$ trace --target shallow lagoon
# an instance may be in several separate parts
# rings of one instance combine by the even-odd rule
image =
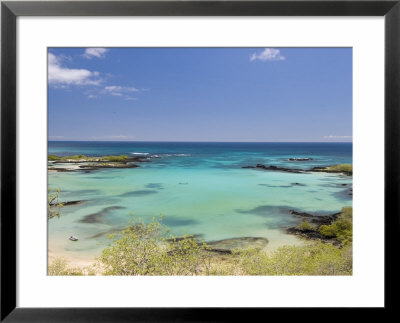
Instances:
[[[61,211],[61,217],[48,221],[48,246],[50,255],[64,256],[79,262],[91,261],[109,242],[107,235],[126,226],[131,215],[149,221],[154,217],[163,216],[163,221],[175,235],[198,234],[207,241],[226,239],[234,237],[266,237],[269,241],[267,248],[275,248],[281,245],[302,243],[298,238],[286,234],[284,228],[298,224],[300,220],[287,212],[293,209],[319,214],[337,213],[343,206],[352,204],[352,197],[347,193],[352,184],[352,177],[337,174],[313,173],[301,174],[240,168],[259,163],[307,169],[316,166],[323,166],[341,163],[351,163],[351,144],[259,144],[165,143],[107,143],[49,142],[49,153],[61,155],[83,154],[90,155],[142,154],[151,158],[152,162],[140,164],[141,168],[121,169],[103,169],[87,173],[81,172],[49,173],[49,189],[60,188],[60,201],[85,200],[84,204],[65,206]],[[311,161],[295,162],[287,161],[291,157],[309,157]],[[78,236],[80,241],[74,242],[67,239],[72,235]]]

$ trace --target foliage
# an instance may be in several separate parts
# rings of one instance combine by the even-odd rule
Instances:
[[[220,254],[213,252],[209,246],[196,240],[193,236],[174,237],[169,235],[169,230],[159,220],[153,219],[148,225],[140,219],[133,219],[127,227],[119,234],[110,235],[110,245],[102,251],[93,268],[88,267],[78,268],[69,267],[66,261],[61,258],[57,258],[48,266],[48,275],[90,275],[95,273],[106,275],[238,275],[352,275],[352,255],[351,232],[347,226],[352,220],[352,207],[342,208],[341,214],[330,226],[322,226],[327,234],[334,234],[342,244],[341,248],[320,241],[300,246],[284,246],[274,250],[249,249],[233,250],[231,254]],[[304,228],[315,228],[307,222],[298,226]]]
[[[120,162],[124,162],[125,160],[129,158],[129,156],[123,155],[118,156],[114,156],[110,155],[111,156],[91,157],[83,155],[78,155],[66,156],[60,157],[56,155],[49,155],[48,158],[49,161],[66,161],[70,160],[74,161],[78,161],[82,160],[87,161],[101,161]]]
[[[339,165],[335,165],[327,167],[328,170],[335,171],[341,171],[349,173],[352,173],[352,164],[337,164]]]
[[[48,155],[48,160],[51,161],[59,160],[61,158],[55,155]]]
[[[345,251],[337,248],[331,244],[326,244],[319,242],[305,246],[284,246],[274,251],[269,253],[254,249],[250,249],[239,252],[239,263],[244,275],[352,275],[352,263],[351,247],[348,247]]]
[[[304,220],[296,227],[300,230],[304,231],[313,230],[314,228],[314,226],[313,226],[308,222]]]
[[[131,224],[124,230],[122,231],[120,236],[111,235],[112,244],[103,250],[97,264],[105,275],[195,275],[199,273],[202,264],[204,264],[205,256],[203,251],[207,249],[207,245],[198,243],[193,236],[185,236],[181,238],[171,237],[167,239],[168,230],[160,222],[153,219],[151,223],[147,224],[140,220],[136,221],[133,219]]]
[[[341,212],[337,219],[332,224],[328,225],[324,225],[320,226],[319,231],[322,234],[327,237],[336,237],[338,241],[345,245],[352,243],[352,207],[343,207]]]
[[[48,275],[51,276],[74,276],[91,275],[95,275],[95,269],[89,266],[81,268],[79,267],[69,267],[67,261],[63,258],[55,258],[48,266]]]
[[[66,156],[59,158],[62,160],[78,160],[85,159],[85,160],[89,158],[91,158],[84,155],[74,155],[72,156]]]
[[[100,157],[100,160],[104,161],[117,162],[122,162],[129,158],[129,157],[125,155],[120,155],[122,156],[104,156]]]
[[[54,193],[49,192],[48,197],[48,219],[61,216],[60,215],[60,210],[63,206],[64,205],[58,201],[59,197],[60,189],[57,189]]]

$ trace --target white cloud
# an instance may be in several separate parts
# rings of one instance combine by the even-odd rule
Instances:
[[[260,60],[261,61],[278,61],[285,60],[285,57],[280,54],[280,50],[279,49],[271,48],[265,48],[263,51],[257,54],[258,53],[253,53],[250,57],[250,61]]]
[[[104,58],[106,53],[107,51],[108,53],[108,49],[104,48],[86,48],[85,53],[82,55],[86,58],[90,59],[94,57],[100,58]]]
[[[107,94],[114,96],[122,97],[126,100],[136,100],[136,98],[131,97],[130,98],[129,93],[136,92],[140,91],[140,90],[134,87],[119,86],[113,85],[111,86],[105,86],[104,88],[104,92]]]
[[[99,73],[94,71],[90,71],[86,69],[72,69],[62,66],[60,57],[58,57],[50,52],[48,55],[48,80],[49,84],[80,85],[98,85],[101,83],[101,79],[99,77]]]
[[[114,86],[106,86],[104,89],[107,91],[114,93],[120,92],[119,93],[131,92],[135,92],[140,91],[136,88],[132,87]]]
[[[343,136],[338,135],[340,136],[336,135],[328,135],[330,136],[325,136],[322,138],[327,139],[348,139],[352,138],[352,136],[342,135]]]

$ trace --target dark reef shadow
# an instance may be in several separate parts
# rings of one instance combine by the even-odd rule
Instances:
[[[80,220],[77,222],[83,223],[87,223],[91,224],[98,223],[104,223],[104,218],[112,213],[112,211],[118,210],[121,209],[125,209],[125,207],[119,206],[110,206],[112,207],[107,207],[102,209],[101,211],[84,216],[81,220]]]
[[[146,188],[155,189],[164,189],[163,184],[161,183],[147,183],[149,184],[145,185]]]
[[[176,217],[171,217],[165,216],[162,218],[162,222],[168,226],[184,226],[195,225],[199,223],[200,222],[194,219],[184,219]]]
[[[144,196],[154,194],[159,192],[155,190],[135,190],[137,191],[132,191],[124,193],[118,196],[123,197],[127,197]]]

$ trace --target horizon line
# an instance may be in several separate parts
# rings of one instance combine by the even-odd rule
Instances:
[[[161,142],[168,143],[352,143],[352,141],[181,141],[173,140],[169,141],[167,140],[49,140],[48,138],[48,142],[115,142],[138,143],[147,143],[145,142],[157,143]]]

